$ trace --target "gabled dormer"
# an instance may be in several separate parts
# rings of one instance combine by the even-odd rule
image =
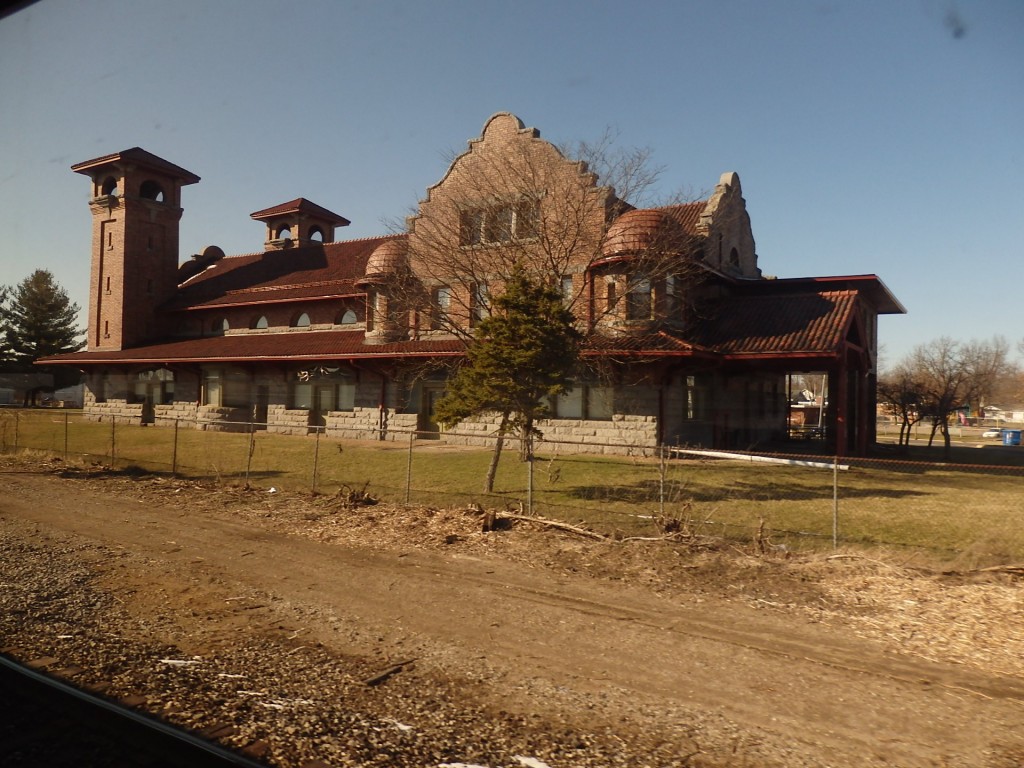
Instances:
[[[303,198],[299,198],[288,202],[252,213],[251,218],[266,223],[266,238],[264,246],[266,250],[276,250],[325,243],[334,242],[335,228],[349,225],[351,221]]]

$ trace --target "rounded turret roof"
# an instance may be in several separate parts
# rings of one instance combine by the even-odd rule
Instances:
[[[613,257],[624,253],[640,251],[652,248],[663,248],[679,246],[685,234],[678,221],[664,209],[639,209],[627,212],[614,221],[607,231],[602,246],[602,253],[605,258]]]
[[[408,270],[409,265],[408,254],[408,244],[406,240],[396,238],[382,243],[374,249],[367,262],[365,273],[365,280],[375,280],[385,278],[399,274]]]

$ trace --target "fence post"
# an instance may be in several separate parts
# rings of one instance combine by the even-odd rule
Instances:
[[[64,419],[64,461],[67,462],[69,454],[69,415],[65,410]]]
[[[532,515],[534,507],[533,500],[534,478],[534,465],[533,436],[529,434],[526,438],[527,444],[527,465],[528,469],[527,488],[527,514]]]
[[[174,423],[172,457],[172,476],[177,476],[177,465],[178,443],[179,419],[175,418]]]
[[[111,428],[110,451],[110,456],[111,466],[113,467],[116,462],[116,416],[112,414],[111,417]]]
[[[319,454],[321,431],[321,427],[317,425],[315,435],[315,443],[313,465],[311,493],[315,494],[317,493],[318,485],[318,470]]]
[[[413,429],[410,433],[407,463],[405,497],[405,505],[410,504],[411,498],[411,487],[414,441],[417,433]]]
[[[834,550],[838,548],[838,517],[839,513],[838,506],[838,455],[834,456],[833,473],[833,546]]]
[[[663,520],[665,517],[665,486],[667,466],[666,457],[667,453],[666,446],[662,445],[659,449],[660,453],[659,503],[660,515]]]
[[[255,433],[250,424],[249,436],[248,451],[245,474],[245,482],[244,486],[247,490],[249,487],[249,481],[252,457],[254,453],[255,443]]]
[[[14,453],[16,456],[18,452],[19,442],[19,436],[20,414],[17,412],[15,412],[14,439]]]

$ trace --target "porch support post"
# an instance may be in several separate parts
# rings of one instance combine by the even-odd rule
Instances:
[[[837,372],[836,402],[835,406],[836,418],[835,451],[836,456],[845,456],[847,448],[849,407],[848,365],[844,349],[840,357],[839,366]]]
[[[863,456],[867,454],[869,445],[873,440],[873,428],[875,416],[875,410],[870,400],[870,376],[867,370],[862,369],[858,373],[858,403],[857,410],[858,416],[856,449],[857,455]]]

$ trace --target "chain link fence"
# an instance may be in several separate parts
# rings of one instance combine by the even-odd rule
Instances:
[[[389,430],[387,440],[355,439],[336,429],[313,428],[305,435],[276,434],[263,424],[217,422],[217,432],[184,420],[165,420],[143,427],[134,419],[107,416],[97,422],[76,411],[11,409],[0,413],[0,451],[58,458],[67,462],[173,476],[185,480],[234,483],[262,491],[336,495],[356,505],[375,502],[440,507],[467,506],[542,517],[620,538],[710,537],[778,552],[862,544],[917,548],[989,559],[1024,557],[1024,448],[985,447],[973,463],[928,463],[904,460],[895,454],[863,460],[787,454],[722,453],[677,446],[657,449],[588,443],[585,455],[576,444],[538,439],[532,460],[521,461],[519,441],[507,438],[491,491],[483,488],[494,446],[472,447],[453,444],[458,435]]]

